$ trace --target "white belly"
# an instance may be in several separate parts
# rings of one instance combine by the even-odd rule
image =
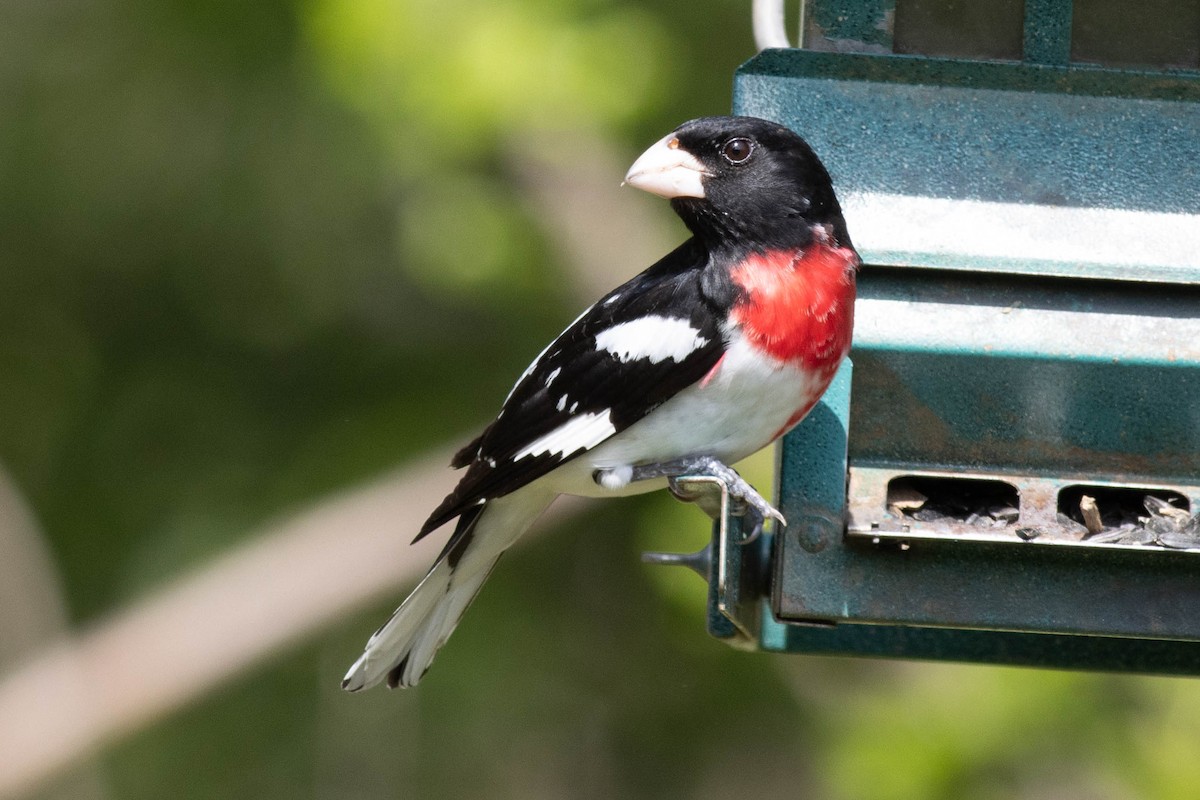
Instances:
[[[718,369],[705,380],[685,389],[643,419],[573,460],[562,473],[559,491],[596,496],[639,493],[663,487],[664,481],[642,481],[612,492],[596,485],[591,477],[595,470],[664,462],[688,456],[709,455],[729,465],[761,449],[779,435],[798,412],[813,405],[829,383],[814,373],[751,353],[749,346],[740,336],[733,341]]]

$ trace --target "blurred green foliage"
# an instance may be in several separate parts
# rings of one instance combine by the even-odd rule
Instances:
[[[524,200],[505,155],[512,143],[548,131],[590,130],[632,156],[682,119],[727,110],[731,70],[751,52],[748,7],[719,0],[514,0],[502,3],[422,0],[9,0],[0,13],[0,457],[34,507],[58,559],[74,622],[85,623],[217,554],[269,516],[378,473],[433,445],[464,438],[490,415],[512,379],[579,308],[550,253],[546,225]],[[636,562],[640,548],[679,548],[680,529],[705,534],[697,512],[652,498],[613,504],[509,557],[418,691],[343,696],[337,679],[391,605],[367,611],[101,755],[101,776],[112,798],[689,797],[790,794],[834,798],[1192,798],[1200,780],[1193,751],[1200,724],[1200,686],[1189,681],[741,655],[703,635],[703,587],[690,577],[653,572]],[[614,277],[643,267],[617,264]]]

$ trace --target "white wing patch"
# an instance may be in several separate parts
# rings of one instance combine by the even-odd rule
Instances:
[[[564,456],[583,450],[590,449],[615,434],[615,427],[612,423],[610,409],[599,413],[588,413],[573,418],[536,440],[514,455],[514,460],[545,454]]]
[[[668,359],[680,362],[693,352],[708,343],[708,339],[699,335],[700,331],[692,326],[688,320],[657,315],[650,315],[618,324],[595,335],[597,350],[605,350],[623,362],[647,359],[653,364]]]

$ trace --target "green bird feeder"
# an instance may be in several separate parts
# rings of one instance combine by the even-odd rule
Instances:
[[[733,111],[779,121],[806,137],[830,170],[862,265],[853,354],[820,405],[779,444],[776,500],[789,525],[747,543],[718,483],[698,481],[691,487],[715,518],[713,547],[698,560],[710,579],[710,632],[740,647],[780,652],[866,655],[1177,674],[1200,674],[1200,5],[1179,1],[1179,17],[1162,20],[1121,3],[1050,0],[993,3],[811,0],[802,7],[802,48],[787,47],[780,6],[760,2],[754,22],[763,51],[737,70]]]

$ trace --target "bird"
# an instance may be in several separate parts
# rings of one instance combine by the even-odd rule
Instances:
[[[675,487],[677,477],[706,474],[723,480],[759,530],[768,517],[784,525],[784,517],[730,466],[771,443],[799,423],[821,398],[851,346],[858,259],[827,169],[804,139],[785,126],[752,116],[711,116],[687,121],[648,148],[631,166],[623,183],[669,200],[691,235],[670,253],[590,306],[539,354],[518,379],[491,424],[452,458],[451,466],[466,473],[419,530],[414,542],[455,521],[453,532],[429,571],[387,622],[375,632],[341,684],[354,692],[385,682],[390,688],[416,686],[503,554],[559,494],[616,497]]]

